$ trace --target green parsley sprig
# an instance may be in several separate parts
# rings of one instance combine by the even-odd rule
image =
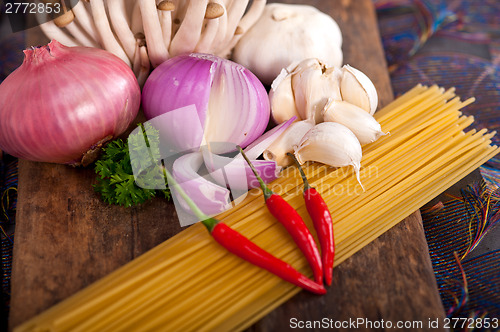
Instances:
[[[103,200],[108,203],[129,207],[135,205],[141,204],[154,197],[159,193],[169,200],[170,192],[168,188],[156,190],[143,188],[137,185],[136,181],[150,184],[159,183],[163,185],[166,183],[161,168],[150,165],[159,159],[159,149],[157,148],[159,144],[159,132],[147,123],[144,127],[141,123],[140,125],[141,130],[130,135],[126,142],[121,139],[117,139],[111,142],[104,147],[102,157],[95,163],[95,171],[97,175],[97,183],[93,186],[95,191],[100,193]],[[134,163],[134,169],[139,169],[144,170],[139,178],[135,178],[133,172],[132,163]],[[131,149],[134,156],[131,162],[130,151]]]

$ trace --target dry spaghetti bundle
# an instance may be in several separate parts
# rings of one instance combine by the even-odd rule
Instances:
[[[130,331],[163,330],[167,331],[210,330],[225,331],[245,328],[297,293],[300,289],[228,253],[213,240],[202,225],[196,224],[168,240],[104,278],[20,326],[15,331],[49,330],[54,331]],[[446,91],[436,86],[428,87],[418,85],[375,114],[384,131],[391,132],[377,141],[363,147],[361,178],[365,191],[361,189],[353,172],[345,168],[334,168],[314,163],[304,167],[307,176],[328,204],[333,217],[336,240],[336,266],[380,235],[475,169],[498,152],[498,147],[490,145],[493,134],[486,131],[465,130],[473,121],[472,117],[463,116],[459,110],[474,100],[460,101],[452,89]],[[272,217],[265,207],[260,191],[253,189],[241,204],[217,217],[246,236],[258,245],[310,276],[307,262],[284,229]],[[311,228],[302,197],[302,181],[295,167],[289,167],[269,188],[282,195],[304,218]]]

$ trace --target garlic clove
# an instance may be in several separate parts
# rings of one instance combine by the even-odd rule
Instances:
[[[295,100],[292,88],[292,75],[286,69],[282,69],[281,73],[273,82],[269,93],[269,97],[271,108],[272,119],[278,124],[283,123],[294,116],[300,119],[300,115],[297,110],[295,103]]]
[[[340,71],[335,67],[328,67],[324,72],[320,79],[317,83],[317,88],[312,98],[316,100],[314,103],[315,118],[317,124],[323,121],[323,115],[322,113],[328,102],[332,101],[341,101],[342,99],[340,88]]]
[[[362,145],[374,142],[381,136],[387,134],[382,131],[381,126],[375,119],[374,117],[359,107],[344,101],[331,101],[327,106],[323,112],[324,121],[340,123],[350,129],[356,136]]]
[[[322,121],[322,111],[329,100],[341,100],[340,86],[339,83],[340,76],[339,72],[335,70],[335,67],[329,67],[317,59],[306,59],[299,63],[292,73],[292,84],[293,92],[297,109],[302,119],[314,120],[315,124]]]
[[[298,112],[303,120],[310,120],[315,118],[315,111],[314,106],[317,101],[311,96],[314,94],[317,83],[320,79],[322,74],[322,65],[315,59],[307,59],[298,64],[292,74],[292,80],[291,78],[292,87],[295,98],[295,102]]]
[[[378,102],[378,97],[376,89],[371,80],[361,71],[348,65],[344,65],[342,68],[342,74],[340,82],[340,88],[342,99],[361,108],[370,114],[373,115],[376,110]]]
[[[288,152],[293,153],[294,151],[294,147],[297,146],[306,133],[314,127],[314,123],[310,121],[304,120],[295,122],[288,127],[263,153],[264,160],[276,161],[277,165],[283,167],[288,166],[293,164],[293,159],[286,155]]]
[[[361,145],[352,131],[342,124],[331,122],[324,122],[316,125],[310,130],[309,130],[295,149],[295,156],[301,165],[309,160],[319,162],[336,167],[353,166],[357,179],[363,189],[360,179],[360,172],[362,153]]]

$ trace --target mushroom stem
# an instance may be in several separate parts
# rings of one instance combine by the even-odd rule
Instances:
[[[79,46],[79,43],[69,36],[58,27],[55,25],[53,21],[51,21],[44,23],[40,24],[40,28],[49,39],[54,39],[58,41],[62,44],[66,46],[72,47],[73,46]]]
[[[247,0],[239,0],[237,1],[233,1],[227,9],[228,13],[227,12],[228,20],[227,29],[226,34],[224,38],[223,44],[227,44],[231,40],[238,25],[245,12],[247,6],[249,1]]]
[[[108,11],[110,20],[114,30],[128,58],[131,60],[133,59],[135,51],[135,40],[133,32],[130,29],[126,17],[126,9],[122,0],[107,0]]]
[[[76,23],[75,20],[75,16],[72,10],[67,8],[64,0],[60,1],[60,3],[62,8],[63,14],[55,18],[53,21],[57,27],[61,28],[65,28],[76,41],[79,45],[91,47],[97,47],[96,43],[86,35]]]
[[[138,82],[141,87],[143,86],[146,80],[149,75],[150,67],[150,61],[149,59],[147,50],[145,45],[141,45],[143,46],[139,46],[139,49],[141,64],[138,76],[137,77]]]
[[[76,20],[85,31],[92,39],[98,43],[100,43],[100,37],[96,30],[94,23],[85,6],[83,1],[79,1],[72,9]]]
[[[40,25],[39,25],[43,33],[50,39],[54,39],[66,46],[79,46],[78,42],[76,41],[70,36],[63,31],[55,24],[53,20],[49,20],[47,13],[43,12],[36,12],[36,18]]]
[[[206,0],[191,0],[187,8],[185,17],[173,38],[170,45],[170,54],[173,56],[183,53],[190,52],[195,48],[199,40],[201,33],[206,10],[208,1]]]
[[[140,9],[142,17],[144,32],[146,39],[149,57],[154,68],[169,58],[169,53],[162,37],[162,32],[155,0],[140,0]]]
[[[120,0],[120,5],[124,14],[125,20],[127,24],[128,27],[132,26],[131,25],[131,17],[133,9],[135,5],[135,1],[124,0]]]
[[[172,0],[173,3],[175,7],[175,11],[173,12],[172,13],[172,35],[174,35],[177,31],[180,25],[184,19],[188,5],[188,3],[192,0]],[[194,1],[198,1],[200,0],[196,0]]]
[[[140,70],[141,66],[140,49],[140,45],[141,41],[137,40],[135,44],[135,49],[134,56],[132,60],[132,69],[134,73],[135,76],[138,77]]]
[[[219,21],[219,26],[218,31],[212,43],[211,50],[210,54],[211,53],[216,53],[218,49],[222,48],[223,42],[226,35],[228,23],[228,19],[226,6],[224,2],[218,0],[217,2],[224,8],[224,14],[218,19]]]
[[[90,37],[79,27],[75,21],[72,21],[65,27],[67,30],[76,40],[78,42],[83,46],[92,47],[99,47],[98,43]]]
[[[172,34],[172,11],[176,9],[172,1],[168,0],[160,2],[157,6],[158,10],[158,14],[160,21],[161,28],[164,42],[168,51],[170,45]]]
[[[217,18],[206,20],[206,23],[199,40],[194,50],[195,52],[206,53],[213,53],[214,48],[213,44],[219,30],[219,26],[221,17]],[[225,13],[225,11],[221,0],[214,0],[213,4],[214,3],[220,4]]]
[[[241,37],[250,27],[254,25],[257,20],[259,19],[263,12],[267,1],[265,0],[254,0],[251,6],[245,15],[241,19],[235,31],[233,36],[230,41],[217,55],[224,57],[228,57],[234,47],[238,42]]]
[[[205,28],[201,35],[199,40],[193,52],[202,53],[213,53],[213,42],[217,34],[219,26],[219,22],[216,18],[212,20],[209,20],[206,24]]]
[[[131,16],[131,31],[135,34],[144,32],[142,20],[142,17],[140,9],[140,3],[142,0],[140,1],[136,1],[134,7],[133,5],[133,10]]]
[[[267,2],[266,0],[254,0],[251,6],[247,12],[241,19],[238,26],[243,30],[243,33],[247,31],[250,27],[254,25],[257,20],[259,19],[263,12]]]
[[[103,45],[106,50],[114,54],[127,63],[127,65],[131,66],[131,63],[127,55],[121,46],[116,39],[111,29],[106,13],[103,0],[91,0],[91,7],[92,13],[97,30],[99,33]]]

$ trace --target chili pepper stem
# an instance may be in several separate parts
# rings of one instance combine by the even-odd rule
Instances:
[[[163,164],[163,170],[164,176],[169,184],[171,189],[175,188],[194,213],[202,222],[214,239],[228,251],[245,260],[276,275],[282,279],[317,294],[325,294],[326,290],[321,282],[314,282],[296,270],[287,263],[281,260],[264,250],[236,231],[232,229],[224,223],[217,220],[206,215],[187,194]]]
[[[259,182],[261,188],[263,192],[264,197],[266,200],[268,199],[274,194],[272,190],[267,187],[267,186],[262,179],[258,174],[255,168],[248,158],[245,154],[240,146],[237,146],[240,152],[247,163],[256,177]]]
[[[216,218],[211,218],[202,211],[187,194],[173,177],[169,171],[163,166],[164,177],[165,176],[169,184],[170,188],[174,187],[190,208],[197,218],[199,218],[204,225],[211,234],[214,227],[219,222]]]
[[[323,284],[323,268],[319,251],[314,239],[302,218],[294,208],[279,195],[268,188],[257,173],[254,167],[241,148],[238,146],[239,150],[258,180],[262,188],[266,204],[269,211],[286,229],[305,256],[309,263],[313,271],[316,283]]]
[[[289,152],[288,151],[287,155],[292,158],[294,162],[299,166],[297,167],[301,175],[303,181],[304,187],[304,191],[308,190],[308,189],[312,188],[309,183],[305,174],[305,173],[300,165],[300,164],[296,158],[295,155]]]

